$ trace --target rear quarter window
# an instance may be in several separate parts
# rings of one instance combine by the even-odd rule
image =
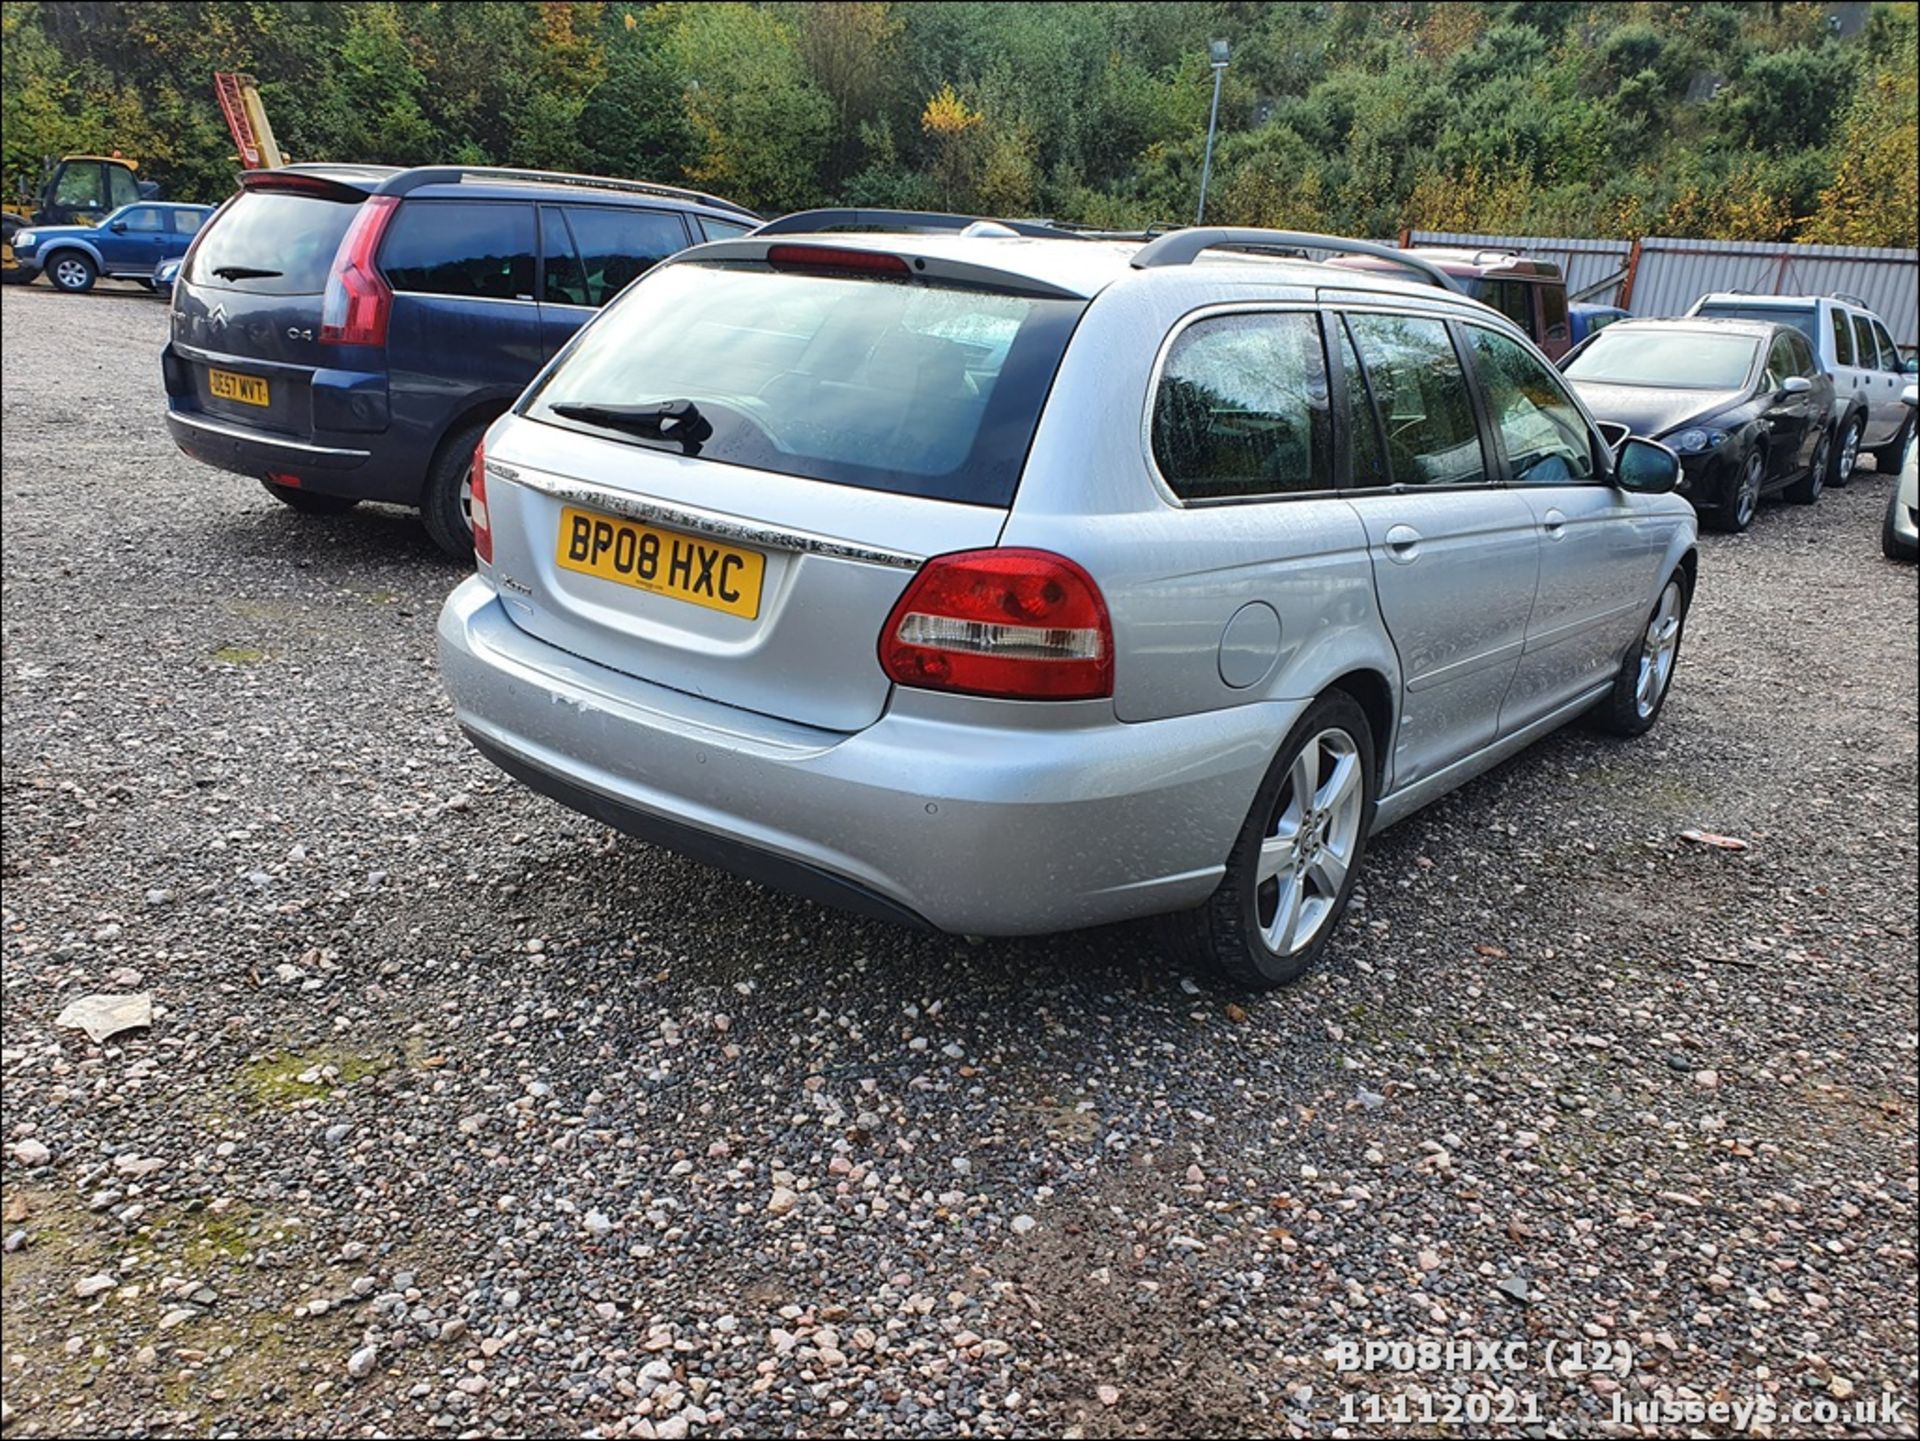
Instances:
[[[1170,349],[1155,396],[1152,441],[1154,459],[1170,489],[1182,499],[1249,498],[1332,488],[1330,404],[1326,364],[1317,316],[1305,313],[1253,313],[1200,319],[1180,333]]]
[[[1849,366],[1854,365],[1854,353],[1851,333],[1846,313],[1836,308],[1830,311],[1831,333],[1835,364]]]
[[[534,297],[535,247],[535,216],[532,202],[424,200],[404,201],[391,221],[379,251],[379,268],[395,291],[468,298],[532,301]]]

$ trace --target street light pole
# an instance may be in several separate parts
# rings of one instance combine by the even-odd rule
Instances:
[[[1196,225],[1203,223],[1207,190],[1210,179],[1211,157],[1214,144],[1223,75],[1228,63],[1229,46],[1226,40],[1213,40],[1210,45],[1210,62],[1214,79],[1213,91],[1196,219]]]

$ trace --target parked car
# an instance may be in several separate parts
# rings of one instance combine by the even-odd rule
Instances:
[[[15,260],[28,282],[43,272],[57,289],[74,294],[91,290],[100,276],[151,284],[156,264],[184,254],[215,207],[145,201],[123,206],[107,215],[98,226],[79,224],[47,227],[33,226],[15,232],[12,242]]]
[[[803,214],[663,263],[632,288],[491,429],[474,465],[477,574],[453,592],[439,620],[440,665],[461,725],[482,752],[533,788],[603,821],[753,878],[873,915],[965,934],[1031,934],[1172,911],[1176,947],[1255,987],[1292,980],[1322,952],[1349,899],[1368,836],[1583,713],[1627,736],[1652,727],[1668,692],[1694,579],[1696,530],[1670,449],[1634,438],[1615,448],[1521,330],[1418,256],[1392,277],[1215,248],[1254,245],[1394,254],[1362,242],[1263,231],[1183,229],[1148,243],[1028,238],[996,225],[959,233],[823,233]]]
[[[337,514],[366,499],[418,507],[430,536],[451,555],[472,554],[465,478],[479,436],[585,321],[648,268],[689,245],[750,230],[759,218],[731,202],[676,187],[538,172],[452,167],[395,168],[315,164],[248,172],[188,256],[174,288],[170,341],[163,353],[168,428],[181,449],[200,461],[259,479],[273,496],[299,511]]]
[[[1920,474],[1916,468],[1920,443],[1910,431],[1903,462],[1894,491],[1890,496],[1882,534],[1883,551],[1889,559],[1913,561],[1920,558]],[[1910,382],[1902,392],[1903,403],[1911,413],[1920,403],[1920,391]]]
[[[1580,303],[1575,303],[1568,306],[1572,345],[1576,345],[1613,323],[1630,318],[1630,313],[1622,307]]]
[[[1507,251],[1442,247],[1409,247],[1405,252],[1427,259],[1461,281],[1466,292],[1509,317],[1550,359],[1558,360],[1573,344],[1565,280],[1557,264]],[[1378,257],[1342,256],[1328,262],[1337,266],[1392,274],[1391,265]]]
[[[1812,344],[1823,370],[1833,378],[1835,440],[1827,483],[1842,487],[1850,481],[1859,452],[1872,453],[1878,470],[1890,474],[1896,469],[1913,430],[1912,413],[1898,400],[1910,367],[1902,361],[1885,324],[1862,302],[1850,296],[1768,296],[1731,292],[1705,295],[1687,313],[1794,325]]]
[[[1749,528],[1763,495],[1779,492],[1795,504],[1813,504],[1826,484],[1833,439],[1832,380],[1821,368],[1803,334],[1791,326],[1769,322],[1700,318],[1628,320],[1611,325],[1568,355],[1561,367],[1596,417],[1663,440],[1680,455],[1684,471],[1680,490],[1714,528],[1737,533]]]

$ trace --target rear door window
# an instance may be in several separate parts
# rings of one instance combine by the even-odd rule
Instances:
[[[1830,312],[1831,332],[1835,363],[1842,366],[1851,366],[1854,362],[1852,338],[1846,313],[1834,307]]]
[[[1539,284],[1534,287],[1538,292],[1542,310],[1544,337],[1549,340],[1564,340],[1569,337],[1568,304],[1565,288],[1556,283]]]
[[[358,208],[359,201],[285,192],[251,190],[238,195],[209,227],[193,253],[191,275],[182,277],[196,284],[274,295],[317,294],[324,290],[339,245]]]
[[[1511,482],[1530,485],[1578,483],[1592,478],[1596,471],[1592,440],[1584,418],[1553,372],[1510,338],[1473,325],[1465,328],[1474,357],[1477,377],[1506,455]]]
[[[1464,371],[1445,322],[1437,318],[1355,312],[1348,320],[1381,420],[1393,483],[1408,485],[1472,485],[1485,483],[1489,472]]]
[[[1881,369],[1893,372],[1901,372],[1902,366],[1897,349],[1885,327],[1876,320],[1872,323],[1874,334],[1878,343],[1879,363]]]
[[[196,234],[203,224],[207,217],[205,212],[185,209],[177,209],[172,212],[172,227],[175,233],[190,235]]]
[[[531,301],[534,297],[535,255],[535,217],[532,203],[505,201],[461,201],[425,199],[404,201],[389,225],[379,255],[379,267],[395,291],[478,299]]]
[[[523,403],[522,412],[536,419],[678,454],[683,446],[620,426],[617,409],[691,399],[713,432],[688,450],[704,459],[872,489],[996,506],[1009,505],[1051,381],[1085,302],[829,273],[777,273],[759,265],[680,263],[647,277],[583,333],[569,358]]]
[[[1877,348],[1871,327],[1865,317],[1852,314],[1851,318],[1855,339],[1856,365],[1862,369],[1876,369]]]
[[[1169,487],[1183,500],[1266,496],[1331,489],[1331,419],[1326,365],[1317,316],[1305,313],[1256,313],[1205,318],[1182,331],[1169,351],[1155,399],[1152,441],[1153,457]]]
[[[584,270],[585,305],[602,306],[654,265],[685,248],[690,241],[679,213],[611,207],[569,206],[566,213]]]

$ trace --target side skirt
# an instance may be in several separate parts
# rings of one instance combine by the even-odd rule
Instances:
[[[1370,834],[1375,834],[1494,767],[1585,712],[1606,695],[1612,684],[1610,680],[1591,689],[1518,731],[1424,779],[1379,800]]]

